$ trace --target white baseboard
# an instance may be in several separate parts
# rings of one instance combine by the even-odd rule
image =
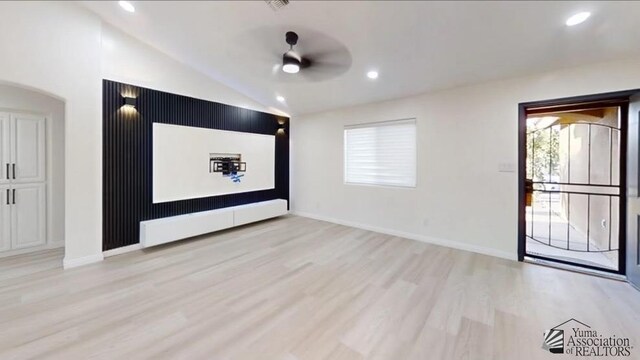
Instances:
[[[455,241],[438,238],[417,234],[385,228],[327,217],[304,212],[293,211],[289,212],[294,215],[310,218],[342,225],[357,228],[409,239],[442,246],[496,257],[510,260],[517,261],[517,254],[513,254],[508,252]]]
[[[8,257],[11,256],[22,255],[35,252],[46,250],[56,249],[64,247],[64,243],[49,243],[42,245],[33,247],[14,250],[5,251],[0,254],[0,258]]]
[[[109,250],[103,252],[103,256],[106,258],[109,257],[123,254],[142,249],[143,248],[142,244],[138,243],[134,244]]]
[[[68,269],[103,261],[104,257],[102,253],[98,253],[100,254],[96,254],[74,259],[68,259],[66,256],[63,260],[63,268]]]

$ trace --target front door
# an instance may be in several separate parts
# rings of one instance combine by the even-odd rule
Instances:
[[[583,103],[564,107],[536,108],[526,110],[526,171],[525,256],[598,270],[616,273],[623,272],[625,259],[625,193],[624,189],[626,164],[624,155],[627,111],[627,103]]]
[[[626,273],[628,281],[640,289],[640,229],[639,225],[640,219],[640,207],[639,178],[640,174],[639,170],[640,134],[640,96],[636,96],[631,98],[629,106],[629,141],[628,164],[628,213],[627,250]]]

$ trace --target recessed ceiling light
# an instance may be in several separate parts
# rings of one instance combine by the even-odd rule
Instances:
[[[276,97],[277,101],[282,102],[286,101],[284,100],[286,99],[282,96],[278,96]]]
[[[133,13],[135,12],[135,7],[130,2],[126,1],[119,1],[119,4],[125,11]]]
[[[572,16],[567,19],[566,24],[568,26],[574,26],[579,24],[583,22],[589,18],[591,14],[590,12],[581,12]]]
[[[367,73],[367,77],[371,79],[377,79],[379,74],[378,73],[377,71],[370,71]]]

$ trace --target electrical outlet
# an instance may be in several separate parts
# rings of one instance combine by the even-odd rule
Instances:
[[[507,162],[502,162],[498,164],[498,171],[501,172],[513,173],[516,172],[516,165],[515,163]]]

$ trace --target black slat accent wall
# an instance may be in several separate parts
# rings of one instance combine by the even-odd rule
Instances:
[[[215,209],[275,199],[289,200],[289,119],[271,114],[120,83],[104,79],[103,84],[103,251],[138,243],[140,221]],[[177,201],[157,204],[152,203],[152,122],[234,131],[276,135],[275,164],[275,189]],[[123,95],[137,98],[136,110],[122,108]],[[281,123],[285,130],[278,131]]]

